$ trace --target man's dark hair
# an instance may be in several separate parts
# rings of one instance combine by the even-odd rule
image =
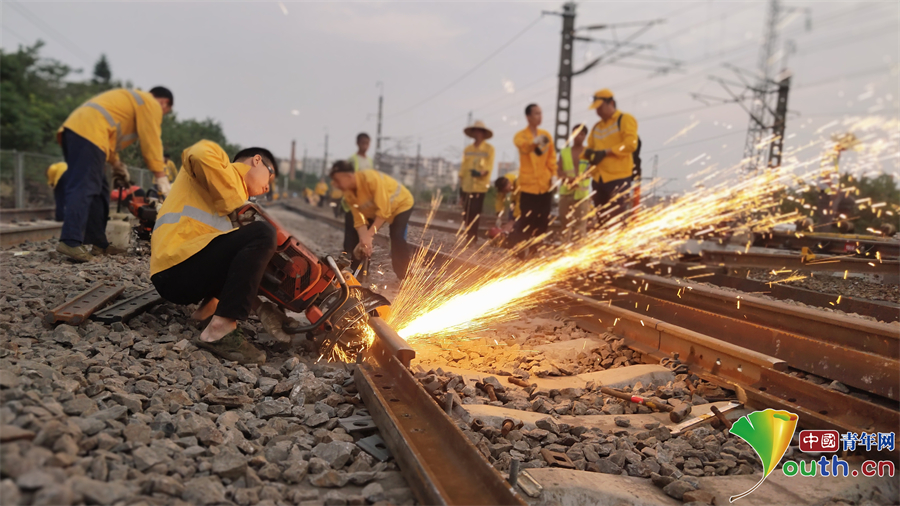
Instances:
[[[335,174],[340,173],[351,173],[355,172],[353,166],[345,160],[337,160],[332,166],[329,172],[329,178],[332,178]]]
[[[276,176],[280,175],[276,159],[270,151],[264,148],[256,147],[250,147],[252,148],[247,148],[240,151],[234,156],[232,162],[236,162],[244,159],[251,158],[257,155],[260,155],[265,163],[273,168]]]
[[[153,96],[157,98],[165,98],[169,100],[170,106],[174,106],[174,97],[172,93],[169,89],[160,86],[156,86],[149,90],[149,93]]]
[[[498,191],[505,191],[509,184],[510,184],[510,180],[504,176],[500,176],[495,182],[495,187],[496,187]]]
[[[164,153],[164,158],[167,159],[171,159],[171,157],[169,153]]]
[[[587,126],[581,123],[580,123],[575,125],[572,128],[572,132],[574,132],[579,129],[579,126],[586,135],[588,132]]]
[[[370,136],[366,133],[362,132],[364,133],[359,133],[356,137],[356,142],[359,143],[363,138],[368,139],[370,139]]]
[[[525,109],[525,115],[528,116],[531,114],[533,108],[538,106],[538,104],[532,103],[530,104],[528,104]]]

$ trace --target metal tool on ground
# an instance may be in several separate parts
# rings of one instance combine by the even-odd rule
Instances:
[[[118,285],[110,283],[98,283],[93,286],[73,299],[64,303],[56,308],[45,314],[44,320],[50,324],[61,322],[77,325],[87,320],[94,312],[119,296],[125,289],[124,285]]]
[[[638,404],[640,404],[656,411],[670,412],[670,413],[674,412],[675,408],[668,404],[660,403],[650,399],[641,396],[635,395],[607,387],[600,387],[601,393]],[[677,422],[681,420],[671,420]]]
[[[100,312],[92,314],[91,318],[104,323],[126,322],[131,318],[145,311],[156,304],[162,302],[162,298],[158,293],[154,287],[135,296],[116,303]]]
[[[711,406],[711,411],[722,425],[726,428],[730,430],[734,424],[723,415],[716,405]]]
[[[145,191],[136,185],[132,185],[127,179],[116,178],[113,182],[114,190],[110,193],[111,200],[116,201],[117,214],[123,212],[123,207],[131,214],[138,219],[138,225],[133,228],[140,238],[149,240],[156,222],[159,207],[162,199],[155,189]]]
[[[366,346],[367,323],[370,316],[387,316],[390,303],[386,298],[362,286],[349,271],[344,271],[349,265],[349,260],[342,257],[339,264],[330,256],[319,258],[258,205],[251,202],[235,212],[231,220],[241,227],[255,221],[266,221],[276,229],[276,251],[266,268],[259,289],[259,294],[270,300],[283,310],[304,314],[310,323],[303,325],[292,319],[285,324],[283,330],[289,334],[306,334],[317,346],[320,353],[327,358],[352,357]]]

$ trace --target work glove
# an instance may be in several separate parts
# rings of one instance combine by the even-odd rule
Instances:
[[[471,176],[476,178],[481,177],[481,173],[477,170],[472,169],[471,171],[470,169],[470,174]]]
[[[600,163],[604,159],[606,155],[606,151],[604,150],[594,151],[596,150],[588,150],[587,157],[591,165],[596,165]]]
[[[112,172],[113,180],[121,180],[126,182],[126,183],[130,181],[129,173],[125,165],[119,162],[112,165]]]
[[[158,193],[162,196],[167,196],[171,189],[171,185],[167,177],[164,173],[162,176],[157,176],[155,179],[155,183]]]
[[[537,136],[534,140],[535,148],[535,152],[538,156],[542,155],[547,148],[550,142],[550,140],[546,135],[542,134]]]

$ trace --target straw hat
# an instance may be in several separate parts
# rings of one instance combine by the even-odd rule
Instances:
[[[489,139],[493,136],[493,132],[485,126],[485,125],[481,120],[477,120],[470,126],[464,129],[464,133],[466,136],[474,138],[474,130],[480,129],[486,132],[485,140]]]

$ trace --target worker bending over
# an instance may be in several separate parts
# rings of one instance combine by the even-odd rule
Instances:
[[[47,182],[54,194],[55,208],[55,221],[61,222],[64,221],[65,197],[65,185],[66,181],[65,174],[67,170],[67,164],[64,162],[57,162],[49,166],[47,170]]]
[[[612,92],[608,89],[601,89],[594,94],[591,106],[601,118],[594,126],[589,137],[587,148],[583,156],[592,166],[594,196],[593,199],[595,207],[612,206],[610,210],[600,210],[598,214],[601,225],[624,212],[627,207],[628,195],[626,195],[631,183],[634,165],[633,154],[638,148],[638,125],[634,117],[618,110]]]
[[[118,157],[118,151],[139,140],[144,161],[148,169],[153,172],[160,192],[166,194],[170,186],[166,177],[161,138],[161,127],[163,115],[171,111],[174,99],[170,90],[156,86],[148,92],[138,90],[116,89],[105,92],[92,98],[73,111],[57,133],[57,140],[61,145],[68,168],[67,181],[65,185],[65,213],[57,251],[75,261],[86,262],[94,258],[94,254],[105,254],[109,245],[106,235],[106,227],[109,211],[109,186],[104,173],[105,162],[111,163],[114,176],[127,180],[129,175]]]
[[[370,145],[370,138],[368,134],[364,133],[359,133],[356,138],[357,152],[350,156],[348,161],[354,172],[375,169],[371,159],[367,157],[366,153]],[[345,252],[351,255],[353,254],[353,249],[359,243],[360,239],[357,232],[353,215],[350,211],[351,209],[346,199],[342,199],[341,204],[341,208],[345,215],[345,223],[343,247]]]
[[[275,158],[267,149],[251,148],[241,150],[231,162],[222,147],[211,141],[203,140],[184,150],[182,157],[182,169],[161,208],[152,234],[150,267],[151,279],[161,297],[173,303],[184,305],[202,303],[192,317],[198,320],[211,319],[196,344],[226,359],[243,363],[264,363],[266,354],[246,341],[237,322],[248,318],[250,312],[260,306],[257,291],[266,267],[276,249],[276,231],[268,222],[256,221],[238,228],[233,227],[229,214],[243,206],[250,197],[267,193],[277,173]],[[277,338],[281,338],[266,325],[267,330]],[[261,308],[273,308],[272,304],[264,304]],[[264,315],[256,311],[265,325]]]
[[[559,162],[559,175],[561,182],[559,186],[559,217],[561,221],[563,241],[569,242],[573,237],[582,237],[586,231],[586,218],[589,208],[589,203],[587,199],[591,190],[591,179],[587,173],[589,168],[589,162],[582,157],[587,130],[586,125],[580,124],[573,128],[574,135],[572,145],[561,150]]]
[[[464,210],[464,217],[469,244],[477,243],[481,215],[483,211],[485,196],[490,184],[490,179],[494,163],[494,147],[485,141],[493,136],[492,131],[486,127],[482,121],[476,121],[473,125],[464,129],[465,135],[474,139],[474,143],[466,146],[459,174]]]
[[[351,244],[345,244],[345,250],[355,255],[358,246],[362,257],[371,256],[373,248],[373,239],[378,230],[386,223],[390,226],[391,255],[394,272],[401,281],[405,278],[413,251],[406,240],[406,230],[412,211],[414,200],[407,188],[386,174],[371,170],[355,172],[349,162],[337,161],[331,169],[330,174],[333,185],[343,191],[345,201],[349,206],[358,240]],[[350,268],[356,269],[360,262],[358,258]]]
[[[518,219],[510,239],[513,245],[546,233],[548,227],[553,199],[553,192],[551,192],[551,180],[557,172],[556,152],[550,134],[546,131],[538,128],[542,121],[542,110],[537,104],[529,104],[524,111],[529,125],[514,136],[514,143],[519,152],[520,159],[518,183],[520,194],[520,202],[522,217]]]

